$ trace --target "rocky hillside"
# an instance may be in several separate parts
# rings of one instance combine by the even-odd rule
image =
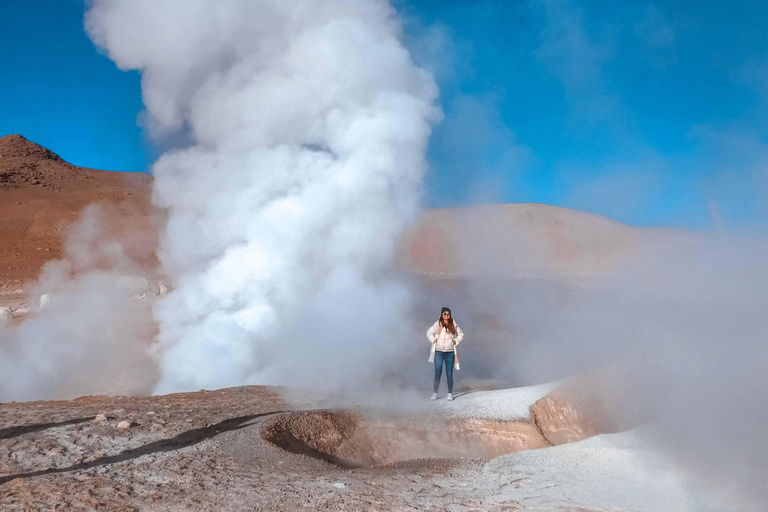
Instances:
[[[68,226],[79,217],[84,207],[94,202],[104,204],[110,228],[115,233],[132,233],[132,239],[143,241],[130,247],[135,257],[149,261],[152,257],[156,235],[156,222],[150,199],[152,179],[150,175],[138,173],[110,172],[79,167],[66,162],[53,152],[18,135],[0,136],[0,252],[0,285],[6,290],[19,288],[26,280],[35,279],[45,261],[59,258],[62,254]]]

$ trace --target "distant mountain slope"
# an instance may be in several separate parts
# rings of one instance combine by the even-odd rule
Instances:
[[[686,247],[697,237],[693,233],[669,229],[631,227],[599,215],[547,205],[524,203],[426,210],[417,225],[403,236],[397,257],[399,267],[435,279],[483,275],[510,278],[590,278],[610,271],[629,262],[654,244],[672,242]],[[151,203],[152,176],[146,174],[110,172],[73,166],[49,150],[17,134],[0,138],[0,286],[17,287],[25,281],[36,277],[45,261],[61,257],[67,228],[90,202],[117,204],[108,222],[113,233],[122,233],[129,251],[140,260],[154,263],[154,251],[157,241],[157,219]]]
[[[413,229],[404,235],[398,254],[399,265],[409,270],[436,279],[480,275],[513,278],[590,278],[615,269],[620,265],[627,263],[655,244],[669,242],[687,245],[697,236],[692,233],[669,229],[644,228],[632,227],[599,215],[542,204],[524,203],[520,204],[502,204],[428,210]]]
[[[142,234],[143,243],[130,249],[137,258],[152,258],[156,229],[151,200],[152,177],[146,174],[103,171],[78,167],[66,162],[53,152],[18,135],[0,136],[0,242],[0,284],[15,287],[37,276],[44,262],[61,256],[68,226],[79,217],[84,207],[94,202],[109,203],[120,213],[109,220],[110,229],[119,232]]]

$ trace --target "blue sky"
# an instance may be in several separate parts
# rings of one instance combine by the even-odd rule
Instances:
[[[0,5],[0,97],[3,101],[0,110],[0,135],[19,133],[31,140],[49,148],[73,164],[102,169],[128,171],[146,170],[155,153],[144,140],[136,119],[142,107],[139,74],[119,71],[111,60],[99,54],[83,30],[83,0],[26,0],[19,2],[5,0]]]
[[[623,2],[576,0],[393,0],[405,21],[407,43],[418,61],[434,71],[441,87],[445,121],[435,128],[429,151],[430,166],[425,199],[428,206],[448,206],[480,202],[540,202],[600,213],[633,225],[667,225],[710,230],[715,209],[727,228],[763,228],[768,226],[768,41],[768,2],[746,0],[725,4],[719,1]],[[0,111],[0,134],[19,133],[46,146],[76,165],[115,170],[147,170],[157,153],[144,139],[136,118],[141,109],[139,74],[118,71],[108,59],[97,52],[82,30],[83,0],[31,0],[0,3],[0,96],[5,100]]]

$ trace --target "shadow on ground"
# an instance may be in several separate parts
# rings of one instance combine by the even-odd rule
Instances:
[[[22,435],[62,426],[78,424],[92,420],[94,417],[83,417],[60,422],[44,423],[38,424],[17,426],[3,429],[0,429],[0,440],[8,439]]]
[[[60,468],[51,468],[32,472],[22,473],[0,477],[0,486],[16,479],[25,478],[90,469],[101,466],[123,462],[149,454],[173,451],[197,444],[224,432],[238,430],[250,426],[249,421],[268,416],[282,413],[286,411],[274,411],[265,413],[231,418],[210,426],[184,432],[172,438],[152,442],[133,449],[127,450],[115,455],[102,457],[92,461],[84,462]]]

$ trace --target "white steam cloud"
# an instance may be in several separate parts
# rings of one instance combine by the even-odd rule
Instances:
[[[96,0],[86,15],[86,27],[93,40],[120,68],[140,70],[148,127],[155,136],[183,133],[190,142],[187,148],[166,152],[154,166],[154,203],[170,213],[161,241],[160,260],[175,289],[154,310],[160,326],[158,350],[162,374],[156,393],[262,382],[325,387],[370,383],[403,343],[414,344],[406,319],[410,304],[407,288],[388,275],[400,233],[417,212],[430,124],[441,116],[435,104],[438,91],[431,74],[415,66],[403,45],[400,25],[389,2],[381,0],[164,1],[138,0]]]
[[[768,303],[768,241],[764,236],[720,235],[622,226],[591,215],[566,211],[573,222],[584,215],[588,229],[580,233],[576,221],[551,239],[574,244],[561,260],[546,257],[547,252],[536,252],[536,241],[545,240],[543,223],[530,232],[522,221],[516,231],[493,223],[493,218],[476,223],[490,228],[473,230],[476,241],[490,232],[500,238],[499,245],[472,243],[473,233],[463,225],[464,267],[471,271],[490,271],[494,276],[467,278],[466,290],[451,301],[464,315],[481,320],[463,324],[475,342],[462,352],[464,376],[482,364],[487,377],[506,378],[514,387],[552,381],[588,372],[601,376],[588,386],[608,407],[619,429],[651,424],[642,432],[691,470],[692,491],[702,503],[691,504],[694,510],[710,511],[765,510],[768,473],[768,446],[763,438],[768,422],[768,404],[763,398],[767,389],[768,321],[764,306]],[[554,263],[574,265],[571,279],[553,278],[557,272],[541,270]],[[525,275],[539,271],[540,277],[502,279],[503,271]],[[547,223],[556,234],[566,216]],[[733,498],[722,503],[710,501],[726,491]],[[478,346],[484,346],[486,358],[476,362]],[[510,254],[521,257],[531,267],[522,267]],[[632,251],[622,250],[622,241],[632,241]],[[483,315],[495,315],[494,322],[483,322]],[[590,279],[577,278],[589,269]],[[599,239],[591,239],[590,233],[599,233]],[[625,255],[609,264],[612,256]],[[553,265],[559,271],[568,267]]]
[[[152,299],[139,300],[131,281],[147,284],[153,278],[128,255],[124,246],[108,229],[111,217],[109,209],[98,205],[91,205],[86,209],[68,237],[64,258],[46,263],[37,281],[28,288],[28,295],[37,303],[20,323],[0,317],[0,401],[66,398],[90,393],[109,394],[146,394],[158,379],[156,366],[146,351],[156,329],[151,313]]]

